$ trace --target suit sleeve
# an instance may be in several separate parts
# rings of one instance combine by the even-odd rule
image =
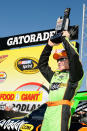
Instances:
[[[63,45],[67,53],[69,61],[70,75],[70,79],[68,79],[72,82],[79,82],[77,81],[81,80],[82,77],[84,73],[83,72],[82,64],[81,63],[79,59],[79,55],[77,51],[76,50],[76,49],[71,43],[68,38],[64,37],[62,38],[63,44]]]
[[[52,49],[52,47],[47,44],[44,49],[41,55],[39,60],[38,67],[43,76],[45,77],[48,82],[50,82],[51,79],[54,73],[51,69],[49,65],[48,66],[49,57],[51,53]]]

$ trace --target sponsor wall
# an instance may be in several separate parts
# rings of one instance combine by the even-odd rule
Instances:
[[[13,91],[20,86],[25,83],[34,82],[42,83],[43,85],[43,81],[46,87],[48,86],[46,81],[44,80],[43,79],[42,75],[41,75],[39,70],[37,66],[40,55],[44,47],[44,45],[42,46],[38,46],[22,48],[18,49],[6,50],[0,52],[0,55],[4,57],[6,55],[5,59],[0,63],[0,91]]]
[[[38,66],[38,61],[40,57],[40,55],[44,47],[47,43],[48,39],[55,33],[54,29],[50,30],[48,30],[39,32],[35,32],[27,34],[18,35],[4,38],[0,38],[0,109],[3,110],[8,110],[8,111],[12,108],[14,108],[15,111],[18,111],[27,113],[38,107],[42,104],[46,102],[48,99],[48,94],[49,84],[42,75],[39,70],[37,64]],[[59,44],[53,48],[49,61],[49,63],[53,71],[55,71],[57,68],[57,63],[53,58],[53,54],[55,51],[55,50],[63,48],[62,44]],[[75,44],[77,43],[72,43]]]
[[[33,110],[37,108],[42,104],[46,102],[48,98],[48,92],[49,84],[42,75],[39,70],[37,64],[38,66],[38,61],[40,57],[40,55],[44,47],[47,43],[48,39],[56,32],[52,29],[53,30],[49,30],[38,32],[13,36],[2,38],[0,38],[0,110],[4,110],[8,111],[12,109],[19,112],[28,113]],[[52,66],[53,69],[56,67]],[[49,62],[52,63],[52,61]]]

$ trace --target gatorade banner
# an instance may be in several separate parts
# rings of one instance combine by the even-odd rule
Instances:
[[[20,47],[24,47],[29,46],[27,47],[31,46],[38,45],[46,43],[49,38],[54,35],[55,31],[54,29],[50,29],[50,30],[41,31],[39,32],[35,32],[24,34],[17,35],[3,38],[0,38],[0,50],[4,50],[9,49]]]

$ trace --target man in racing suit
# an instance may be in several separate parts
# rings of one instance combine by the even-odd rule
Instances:
[[[45,47],[40,57],[38,66],[40,70],[40,71],[46,79],[50,84],[49,95],[47,105],[48,105],[45,114],[44,119],[42,124],[41,131],[67,131],[69,130],[70,120],[70,111],[71,101],[75,94],[77,90],[80,86],[80,82],[82,78],[83,74],[83,70],[80,60],[79,62],[79,57],[78,53],[73,45],[70,43],[69,39],[70,33],[69,35],[68,31],[63,31],[62,39],[62,43],[64,47],[65,51],[59,55],[60,54],[54,54],[53,56],[57,61],[59,70],[55,72],[52,71],[48,64],[50,53],[51,55],[52,47],[56,44],[49,40],[47,45]]]

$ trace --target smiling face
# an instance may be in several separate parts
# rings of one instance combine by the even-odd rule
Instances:
[[[69,70],[69,63],[68,58],[61,58],[57,60],[58,66],[58,68],[60,71],[65,70]]]

